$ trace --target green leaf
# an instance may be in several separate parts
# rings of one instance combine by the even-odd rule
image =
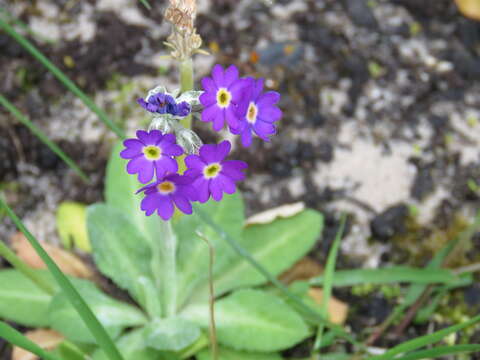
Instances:
[[[144,332],[144,328],[139,328],[120,337],[116,344],[123,356],[125,360],[173,360],[174,358],[163,356],[157,351],[151,348],[148,348],[145,343]],[[108,360],[105,354],[99,349],[92,355],[92,360]]]
[[[389,350],[381,355],[368,358],[367,360],[388,360],[393,359],[395,355],[406,353],[436,342],[440,341],[448,335],[454,333],[474,324],[480,322],[480,315],[479,315],[467,321],[435,332],[434,333],[418,337],[398,345]]]
[[[218,341],[222,344],[237,350],[268,352],[278,351],[291,347],[306,338],[310,333],[308,328],[299,315],[277,296],[258,290],[239,290],[217,302],[215,309]],[[209,324],[208,305],[190,305],[180,315],[206,328]]]
[[[214,276],[223,272],[237,256],[219,236],[215,231],[205,224],[195,211],[192,215],[186,216],[182,216],[174,225],[174,230],[177,235],[178,243],[178,294],[179,303],[181,306],[197,286],[205,286],[208,282],[209,249],[203,240],[199,238],[196,232],[201,232],[215,249],[215,263],[213,272]],[[241,196],[238,192],[232,195],[226,195],[221,202],[216,202],[212,200],[204,204],[197,204],[197,206],[207,213],[218,223],[228,230],[230,235],[236,239],[240,239],[244,221],[244,208]]]
[[[8,269],[0,271],[0,318],[16,322],[23,325],[37,327],[41,327],[48,326],[48,307],[51,300],[52,296],[43,291],[29,279],[17,270]],[[41,273],[47,278],[48,274],[44,272]]]
[[[109,277],[120,287],[129,291],[131,295],[143,305],[147,303],[145,297],[148,293],[148,289],[144,289],[145,286],[150,286],[152,277],[150,269],[151,254],[148,242],[139,231],[129,220],[122,211],[106,204],[95,204],[88,207],[87,212],[87,222],[89,237],[92,245],[95,262],[102,273]],[[141,280],[146,278],[150,280]]]
[[[323,218],[321,214],[313,210],[306,210],[292,217],[278,219],[271,223],[250,226],[245,229],[239,242],[242,247],[251,253],[253,257],[269,271],[272,275],[277,276],[289,268],[297,261],[309,252],[319,237],[323,226]],[[217,296],[237,288],[262,284],[267,282],[266,278],[241,257],[237,256],[224,271],[214,276],[214,282],[215,292]],[[200,297],[204,301],[208,296],[208,283],[194,294],[196,300]]]
[[[338,271],[334,274],[333,281],[333,285],[337,287],[358,285],[367,283],[374,284],[380,284],[401,282],[405,282],[427,284],[435,283],[450,284],[461,281],[460,277],[456,275],[451,271],[446,269],[416,268],[400,266],[386,268],[372,269],[342,270]],[[310,280],[311,285],[317,286],[322,284],[323,280],[323,275]]]
[[[24,349],[46,360],[59,360],[57,357],[49,353],[41,348],[15,329],[4,322],[0,321],[0,338],[4,339],[8,342],[14,345]]]
[[[162,221],[156,216],[147,216],[141,211],[140,206],[142,195],[136,195],[135,192],[143,186],[137,180],[136,176],[131,175],[126,172],[126,167],[127,161],[119,156],[123,146],[119,140],[113,148],[107,166],[105,182],[105,198],[107,204],[122,212],[145,238],[150,242],[159,241],[161,234],[159,222]]]
[[[281,360],[283,359],[279,354],[275,353],[268,353],[264,354],[260,353],[254,353],[244,352],[238,351],[223,347],[219,347],[219,356],[218,360]],[[212,359],[211,351],[209,349],[205,349],[196,355],[197,360],[208,360]]]
[[[147,319],[141,311],[132,306],[113,299],[101,292],[93,283],[86,281],[82,281],[75,284],[77,289],[100,322],[105,328],[111,337],[116,338],[124,328],[134,326],[142,325],[146,323]],[[80,318],[63,293],[55,295],[49,307],[49,314],[50,324],[52,328],[60,332],[70,340],[88,343],[95,343],[96,340]]]
[[[468,344],[466,345],[440,346],[430,349],[418,351],[413,353],[402,356],[401,360],[407,360],[430,359],[437,359],[442,356],[455,354],[462,353],[467,353],[480,351],[480,345],[476,344]]]
[[[158,350],[167,351],[179,351],[193,344],[200,336],[200,328],[193,322],[180,318],[167,318],[165,319],[156,319],[147,325],[143,334],[147,345]]]
[[[86,207],[84,204],[73,202],[62,202],[57,210],[56,218],[57,229],[63,244],[67,248],[71,248],[72,245],[86,252],[90,252],[91,248],[87,233],[86,218]]]

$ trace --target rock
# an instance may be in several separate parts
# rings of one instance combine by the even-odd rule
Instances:
[[[370,226],[372,234],[375,238],[382,241],[386,241],[390,239],[395,235],[403,233],[405,230],[405,221],[408,215],[408,207],[404,204],[401,204],[390,207],[382,213],[376,216],[371,222]]]
[[[334,149],[331,143],[326,141],[320,144],[317,150],[317,157],[322,161],[328,163],[332,161],[333,159]]]
[[[413,183],[411,189],[411,196],[418,200],[423,200],[426,196],[430,194],[434,191],[435,185],[433,177],[431,173],[431,169],[428,167],[419,167]]]
[[[469,306],[475,307],[479,307],[480,305],[480,285],[478,284],[474,284],[464,289],[464,293],[463,291],[465,303]]]
[[[372,11],[365,0],[345,0],[344,2],[346,10],[348,14],[351,19],[356,25],[366,27],[372,29],[377,29],[378,25],[377,21]]]

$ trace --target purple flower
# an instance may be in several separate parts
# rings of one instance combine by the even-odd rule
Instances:
[[[162,114],[168,113],[173,114],[171,113],[175,111],[176,103],[173,97],[169,95],[162,93],[157,93],[147,98],[147,101],[141,98],[136,101],[145,109],[150,112]]]
[[[190,104],[188,102],[184,101],[183,102],[176,104],[176,107],[174,115],[178,116],[183,117],[187,116],[190,112],[191,110]]]
[[[216,64],[212,71],[212,77],[204,77],[201,82],[204,90],[199,99],[204,108],[201,115],[201,120],[205,122],[212,122],[214,131],[219,131],[223,128],[225,120],[231,129],[237,128],[238,122],[236,111],[236,107],[242,96],[244,89],[247,84],[244,79],[238,79],[239,74],[237,67],[232,65],[224,71],[222,66]]]
[[[145,196],[141,203],[141,209],[149,216],[156,211],[162,219],[167,220],[171,218],[174,212],[174,208],[175,206],[181,211],[186,214],[192,214],[192,207],[190,202],[196,200],[196,195],[194,189],[191,184],[192,183],[192,179],[186,176],[182,176],[177,174],[169,174],[160,178],[155,182],[145,186],[138,190],[137,192],[144,192]]]
[[[127,165],[127,172],[130,174],[138,173],[138,180],[142,183],[147,183],[153,179],[154,171],[159,179],[169,172],[175,173],[178,169],[178,165],[173,156],[178,156],[183,154],[183,149],[175,143],[175,136],[172,134],[163,134],[158,130],[151,130],[150,132],[139,130],[136,133],[138,139],[128,139],[123,142],[126,148],[120,154],[122,158],[130,159]]]
[[[188,168],[184,175],[193,178],[193,186],[197,193],[197,200],[203,203],[207,201],[211,195],[213,199],[217,201],[221,200],[223,196],[223,192],[230,194],[234,193],[236,190],[235,182],[243,180],[245,176],[242,170],[247,168],[246,162],[235,160],[224,160],[229,153],[232,145],[228,141],[224,141],[217,145],[211,144],[204,145],[200,148],[199,155],[190,155],[186,157],[185,162]]]
[[[240,120],[240,126],[236,129],[232,129],[232,133],[241,135],[242,144],[246,147],[250,146],[252,141],[252,132],[265,141],[269,142],[269,135],[274,134],[276,130],[273,123],[281,118],[282,112],[276,105],[280,98],[280,93],[272,91],[262,93],[263,87],[263,79],[254,80],[250,78],[251,85],[245,94],[237,109]]]

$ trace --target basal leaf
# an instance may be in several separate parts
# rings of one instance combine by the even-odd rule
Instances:
[[[113,299],[101,292],[94,284],[87,281],[78,281],[75,285],[77,289],[98,319],[106,329],[110,336],[114,338],[118,336],[122,330],[127,327],[142,325],[147,322],[145,315],[139,310],[132,306]],[[95,343],[95,340],[86,326],[63,293],[55,295],[49,307],[49,314],[50,326],[64,335],[70,340],[88,343]]]
[[[0,271],[0,318],[7,320],[16,322],[22,325],[28,326],[41,327],[48,326],[48,307],[52,297],[39,288],[32,281],[16,270],[10,269]],[[38,271],[47,277],[50,277],[46,272]]]
[[[239,290],[217,302],[215,309],[218,341],[224,345],[239,350],[266,352],[272,352],[281,350],[291,347],[306,338],[310,333],[308,328],[300,316],[278,297],[272,294],[263,291],[251,289],[247,290]],[[207,328],[209,323],[208,304],[203,305],[189,305],[180,316],[197,323],[201,326]]]
[[[279,354],[275,353],[264,353],[266,354],[258,353],[254,353],[244,352],[238,351],[223,347],[219,347],[219,360],[281,360],[283,359]],[[196,355],[197,360],[208,360],[212,359],[211,351],[209,349],[205,349]]]
[[[156,319],[146,326],[143,334],[147,345],[158,350],[167,351],[179,351],[194,343],[199,337],[201,333],[199,327],[194,323],[181,318],[168,318],[164,319]]]
[[[182,216],[174,225],[174,230],[177,235],[178,243],[179,247],[178,252],[178,293],[179,304],[184,304],[185,301],[196,287],[206,284],[208,280],[209,249],[206,244],[196,233],[197,231],[204,235],[215,249],[216,256],[214,270],[214,274],[218,274],[224,271],[232,260],[237,256],[219,236],[199,218],[195,211],[192,215]],[[199,205],[204,211],[209,213],[212,218],[222,226],[233,238],[239,239],[242,231],[244,220],[244,208],[241,196],[238,192],[235,194],[225,196],[222,201],[216,202],[212,200],[204,204]]]
[[[169,358],[160,356],[159,352],[153,349],[146,346],[144,336],[143,337],[144,328],[140,328],[126,334],[119,338],[116,344],[125,360],[166,360]],[[110,360],[101,349],[99,349],[92,355],[92,360]]]
[[[105,198],[107,204],[121,211],[135,226],[142,235],[150,242],[159,240],[160,230],[159,220],[157,216],[151,216],[147,217],[140,209],[140,204],[142,197],[140,194],[136,195],[135,192],[143,186],[137,180],[136,176],[131,175],[126,172],[126,168],[127,160],[120,157],[120,153],[123,147],[122,142],[118,142],[113,148],[107,166],[105,184]]]
[[[239,242],[241,246],[251,253],[257,261],[261,264],[273,275],[278,275],[289,268],[312,248],[319,237],[323,227],[323,215],[313,210],[306,210],[294,216],[287,218],[280,218],[271,223],[251,226],[246,228],[243,232]],[[266,282],[266,278],[242,258],[236,257],[224,271],[215,274],[214,283],[216,295],[220,295],[236,288],[261,284]],[[208,283],[194,294],[195,298],[203,300],[207,299],[208,293]]]
[[[86,252],[90,252],[91,248],[87,233],[86,220],[86,207],[84,204],[73,202],[62,202],[58,208],[56,216],[57,229],[63,244],[67,248],[74,246]]]
[[[118,286],[129,291],[129,293],[143,305],[146,307],[147,301],[144,296],[149,293],[142,288],[151,284],[151,281],[141,281],[142,278],[152,279],[150,268],[151,251],[147,241],[141,232],[130,222],[128,217],[120,210],[105,204],[95,204],[88,207],[87,214],[87,221],[89,236],[93,250],[94,259],[101,272],[112,279]]]

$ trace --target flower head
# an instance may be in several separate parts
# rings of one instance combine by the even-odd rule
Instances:
[[[139,98],[137,101],[139,105],[140,105],[145,109],[150,112],[162,114],[169,113],[171,114],[175,112],[176,108],[176,104],[174,98],[170,95],[162,93],[156,93],[156,94],[149,96],[144,100],[143,98]]]
[[[203,203],[207,201],[211,195],[214,200],[219,201],[223,198],[223,193],[233,194],[236,190],[235,182],[243,180],[245,176],[242,170],[246,169],[247,165],[245,162],[236,160],[224,160],[229,153],[232,145],[228,141],[224,141],[217,145],[211,144],[203,145],[199,151],[199,155],[190,155],[186,157],[185,162],[188,168],[185,174],[193,179],[193,186],[197,193],[197,200]]]
[[[181,211],[186,214],[192,214],[192,207],[190,202],[195,200],[196,196],[194,189],[191,185],[192,179],[186,176],[182,176],[177,174],[169,174],[160,178],[153,183],[145,186],[136,192],[144,192],[145,196],[141,203],[141,210],[145,211],[146,215],[149,216],[156,211],[162,219],[167,220],[171,218],[174,212],[174,208],[175,206]]]
[[[220,131],[223,127],[226,120],[229,127],[233,129],[238,127],[237,113],[236,108],[248,83],[243,79],[239,79],[239,75],[237,67],[232,65],[224,71],[221,65],[216,64],[212,71],[212,77],[204,77],[201,82],[204,92],[199,99],[204,108],[200,119],[205,122],[212,122],[214,131]]]
[[[178,164],[172,157],[183,154],[183,149],[175,143],[175,136],[172,134],[163,134],[158,130],[147,131],[139,130],[136,132],[137,138],[128,139],[123,142],[126,148],[120,154],[122,158],[130,159],[127,165],[127,171],[130,175],[138,173],[138,180],[142,183],[147,183],[151,181],[155,172],[158,179],[170,172],[175,173],[178,169]]]
[[[265,141],[269,142],[269,136],[275,133],[276,129],[273,123],[281,118],[282,112],[276,105],[280,98],[280,93],[272,91],[262,93],[263,87],[263,79],[253,80],[255,79],[248,79],[251,83],[247,90],[244,97],[238,106],[237,113],[240,119],[240,126],[236,129],[232,129],[232,133],[241,134],[242,144],[247,147],[251,145],[252,139],[252,132]]]

